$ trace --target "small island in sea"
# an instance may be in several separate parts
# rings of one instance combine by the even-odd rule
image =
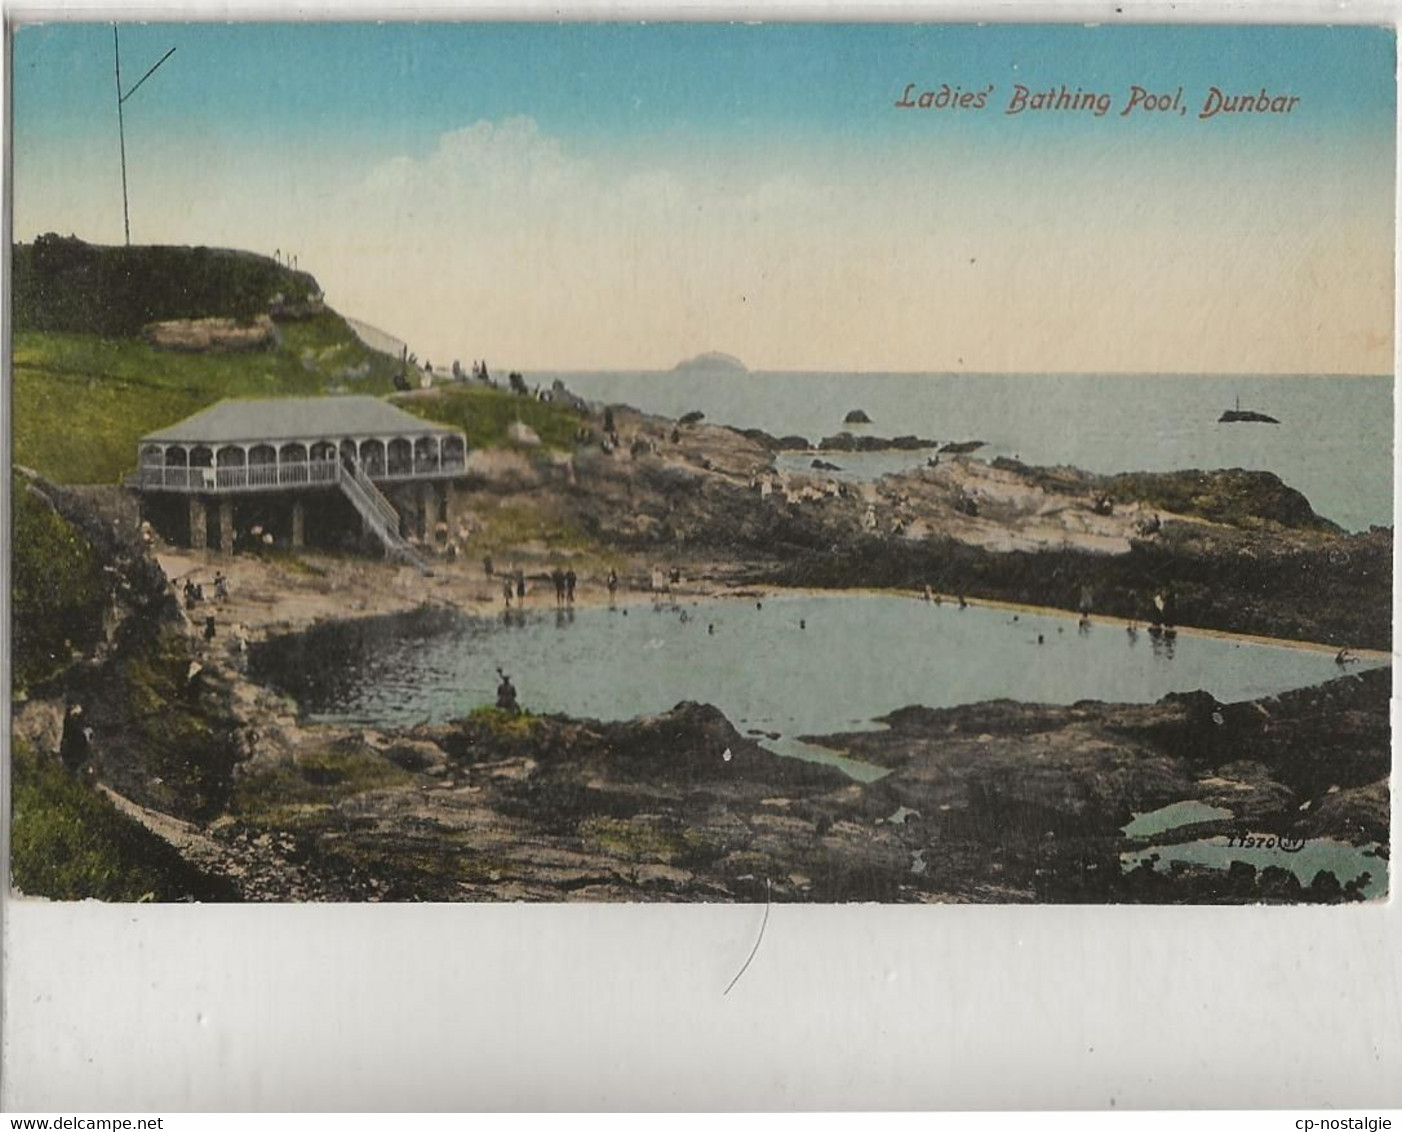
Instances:
[[[1225,410],[1219,418],[1218,423],[1267,423],[1276,424],[1280,423],[1277,418],[1261,412],[1250,410],[1242,410],[1239,397],[1237,397],[1234,409]]]
[[[744,374],[750,372],[741,360],[732,355],[716,351],[709,351],[678,362],[672,372],[690,374]]]
[[[1232,409],[1224,411],[1219,418],[1219,423],[1237,423],[1250,422],[1279,424],[1278,419],[1260,412],[1249,410]]]

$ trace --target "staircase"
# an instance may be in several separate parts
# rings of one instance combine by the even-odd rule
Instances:
[[[404,561],[415,567],[422,576],[428,577],[434,575],[431,566],[399,535],[399,515],[388,500],[358,466],[353,465],[348,468],[343,465],[338,481],[340,489],[384,546],[387,556]]]

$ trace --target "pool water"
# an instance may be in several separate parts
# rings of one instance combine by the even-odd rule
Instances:
[[[742,731],[762,732],[766,744],[791,743],[798,736],[874,728],[876,718],[908,704],[939,708],[1001,698],[1062,705],[1089,698],[1109,702],[1152,702],[1171,692],[1208,691],[1221,702],[1250,699],[1327,681],[1339,673],[1330,653],[1183,634],[1166,644],[1106,622],[1079,631],[1076,622],[1062,617],[932,603],[900,595],[791,595],[558,611],[547,607],[488,618],[441,612],[336,623],[262,644],[253,651],[254,674],[291,692],[310,719],[384,727],[447,721],[494,702],[499,667],[511,675],[524,709],[617,721],[667,710],[684,699],[714,704]]]

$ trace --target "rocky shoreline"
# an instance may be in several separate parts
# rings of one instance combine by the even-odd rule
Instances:
[[[1392,528],[1349,534],[1314,513],[1307,500],[1270,473],[1236,469],[1100,476],[1070,468],[1037,468],[1002,458],[989,463],[959,455],[860,485],[837,482],[820,469],[804,474],[775,474],[772,460],[786,442],[712,426],[697,426],[672,443],[667,422],[621,411],[618,419],[650,446],[642,457],[603,460],[587,449],[573,458],[574,481],[558,495],[546,482],[537,485],[532,499],[615,553],[729,564],[736,579],[791,587],[924,589],[1064,610],[1078,610],[1088,592],[1093,612],[1142,621],[1152,618],[1154,595],[1174,590],[1181,625],[1353,648],[1391,649]]]
[[[1365,672],[1271,699],[1223,706],[1202,693],[1147,705],[1079,704],[1062,708],[999,701],[936,711],[914,706],[884,718],[884,730],[808,738],[890,772],[865,786],[834,768],[779,757],[742,734],[712,706],[684,703],[658,717],[615,723],[480,710],[454,724],[392,732],[303,725],[293,703],[246,677],[248,643],[318,622],[440,604],[487,611],[499,600],[499,583],[465,555],[427,579],[382,563],[312,554],[219,560],[233,581],[216,640],[205,641],[175,601],[172,578],[215,568],[206,557],[147,548],[119,489],[67,490],[36,482],[35,489],[89,544],[103,567],[109,611],[80,659],[28,690],[15,707],[16,740],[93,788],[114,816],[161,838],[209,883],[175,879],[156,899],[231,891],[244,900],[667,900],[1171,902],[1344,901],[1365,895],[1361,876],[1300,876],[1277,863],[1125,865],[1147,846],[1122,832],[1135,814],[1189,802],[1230,813],[1176,830],[1147,849],[1249,833],[1351,846],[1385,873],[1388,813],[1390,669]],[[744,585],[920,590],[1069,611],[1089,601],[1095,616],[1147,620],[1153,594],[1174,591],[1181,625],[1353,648],[1390,649],[1391,529],[1350,536],[1316,516],[1305,500],[1270,474],[1232,471],[1107,476],[955,457],[862,485],[774,470],[775,442],[704,424],[687,426],[618,409],[623,444],[610,453],[585,443],[570,455],[496,453],[473,464],[471,536],[527,576],[536,602],[555,562],[578,566],[581,602],[604,600],[603,577],[617,567],[627,601],[648,600],[663,568],[682,574],[681,592],[711,594]]]
[[[1190,799],[1221,807],[1231,815],[1160,837],[1155,850],[1171,865],[1174,837],[1279,836],[1369,846],[1373,881],[1387,874],[1388,672],[1380,669],[1265,701],[1220,706],[1207,695],[1173,696],[1153,705],[1080,704],[1059,709],[1001,701],[938,711],[915,707],[891,714],[885,731],[810,738],[891,769],[885,777],[862,786],[834,768],[774,755],[741,734],[713,707],[686,703],[655,717],[620,723],[479,711],[461,721],[395,733],[317,728],[295,735],[265,732],[239,767],[217,817],[173,819],[122,797],[125,809],[246,900],[467,900],[1021,902],[1332,902],[1360,899],[1365,877],[1296,876],[1269,857],[1227,869],[1184,865],[1127,868],[1122,855],[1144,846],[1121,831],[1135,814]]]

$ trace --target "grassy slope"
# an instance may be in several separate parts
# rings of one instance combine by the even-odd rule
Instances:
[[[546,447],[559,450],[573,450],[581,420],[573,411],[557,403],[543,402],[480,385],[465,384],[442,387],[433,397],[409,396],[394,399],[397,405],[408,412],[463,431],[471,448],[490,447],[504,442],[510,425],[518,421],[533,429]]]
[[[314,319],[282,325],[282,346],[272,351],[241,354],[192,354],[156,350],[139,339],[110,339],[87,335],[22,330],[14,335],[13,384],[14,460],[60,483],[113,483],[135,468],[138,438],[227,397],[303,396],[344,391],[381,395],[391,392],[398,362],[362,346],[339,316],[329,312]],[[503,443],[508,426],[518,419],[535,430],[549,448],[572,448],[579,419],[568,409],[486,387],[449,387],[433,398],[403,398],[400,406],[413,414],[463,429],[472,448]]]
[[[138,438],[229,396],[310,395],[334,391],[382,394],[392,390],[396,361],[362,346],[339,316],[329,312],[307,321],[282,324],[281,347],[271,351],[239,354],[192,354],[156,350],[139,339],[21,330],[14,334],[13,377],[14,460],[62,483],[111,483],[135,468]]]
[[[12,379],[13,460],[59,483],[113,483],[135,468],[138,438],[225,398],[359,393],[383,396],[393,392],[399,360],[367,348],[335,311],[279,322],[279,343],[270,350],[242,353],[184,353],[154,349],[140,337],[141,326],[155,319],[212,316],[246,318],[267,310],[276,293],[298,303],[320,295],[314,278],[256,254],[234,250],[169,246],[101,247],[51,235],[12,248],[14,325]],[[509,425],[518,420],[534,429],[548,448],[571,448],[579,421],[567,409],[479,386],[453,386],[432,397],[403,398],[407,412],[461,428],[474,448],[503,443]]]
[[[171,900],[189,899],[236,900],[237,894],[227,882],[202,875],[170,846],[116,809],[110,801],[52,760],[40,757],[22,740],[12,745],[13,820],[11,830],[11,881],[21,892],[61,900],[93,898],[110,901]]]
[[[12,476],[11,564],[12,568],[12,679],[17,690],[53,676],[71,661],[74,647],[89,647],[101,632],[105,596],[101,568],[93,547],[74,526],[66,521],[20,477]]]

